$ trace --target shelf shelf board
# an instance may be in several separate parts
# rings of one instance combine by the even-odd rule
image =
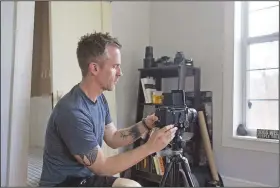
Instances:
[[[135,177],[148,180],[149,181],[156,183],[160,183],[162,176],[160,175],[154,174],[156,173],[147,172],[139,170],[135,170]]]
[[[158,104],[148,103],[140,103],[140,105],[150,106],[154,106],[159,107],[157,106],[162,106],[162,104]]]
[[[149,76],[154,77],[158,77],[158,76],[162,78],[177,77],[179,74],[179,72],[181,65],[171,65],[167,66],[163,66],[147,68],[142,68],[138,69],[141,73],[143,77]],[[195,70],[197,70],[200,68],[184,65],[187,67],[186,76],[192,76],[195,74]]]

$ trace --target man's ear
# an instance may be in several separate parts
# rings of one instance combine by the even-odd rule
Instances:
[[[99,66],[95,63],[90,63],[89,66],[89,71],[92,75],[96,75],[99,71]]]

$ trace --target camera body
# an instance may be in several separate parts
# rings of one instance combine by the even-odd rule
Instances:
[[[179,128],[182,128],[186,126],[184,125],[187,121],[186,120],[186,111],[184,108],[180,108],[164,106],[156,109],[155,115],[157,116],[159,120],[157,122],[156,126],[160,128],[161,128],[167,125],[173,124]]]
[[[156,109],[155,114],[158,118],[158,120],[156,123],[156,127],[162,128],[165,126],[172,124],[179,129],[184,129],[189,127],[191,122],[192,124],[196,119],[197,114],[196,110],[192,108],[188,108],[186,104],[186,99],[185,92],[182,90],[172,90],[171,93],[164,93],[163,96],[163,104]]]

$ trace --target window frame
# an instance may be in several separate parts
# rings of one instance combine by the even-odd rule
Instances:
[[[249,13],[250,15],[249,8],[249,2],[247,1],[243,1],[245,2],[241,2],[240,9],[241,7],[241,21],[240,19],[241,26],[240,30],[241,38],[241,52],[240,59],[242,75],[242,80],[245,80],[241,83],[242,87],[242,97],[241,122],[246,128],[247,118],[247,96],[248,90],[247,92],[248,87],[247,87],[249,80],[247,76],[248,69],[249,65],[249,49],[250,45],[255,44],[259,44],[269,42],[279,41],[279,31],[274,33],[269,34],[250,37],[249,34]],[[246,136],[256,137],[256,135],[257,129],[252,129],[248,128],[248,135]],[[278,101],[279,103],[279,99],[278,97]],[[265,98],[264,101],[266,101]],[[269,99],[266,100],[269,101]],[[279,71],[279,66],[278,69]]]
[[[279,154],[279,140],[261,139],[257,139],[256,137],[248,136],[238,136],[236,133],[237,124],[241,123],[244,117],[241,104],[244,96],[243,92],[243,88],[241,76],[244,74],[241,70],[242,68],[241,64],[242,56],[244,59],[244,52],[242,48],[241,42],[245,40],[241,40],[241,2],[224,2],[224,16],[223,39],[224,43],[223,60],[223,71],[222,75],[223,81],[222,89],[223,95],[223,110],[221,115],[222,119],[222,146],[225,147],[240,149],[254,151],[258,151]]]

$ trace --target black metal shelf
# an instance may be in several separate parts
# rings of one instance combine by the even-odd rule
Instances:
[[[189,76],[194,76],[194,93],[193,108],[199,109],[200,105],[200,93],[201,95],[200,88],[200,68],[182,64],[183,65],[159,66],[161,67],[144,68],[138,69],[140,74],[138,93],[137,112],[136,118],[136,122],[140,122],[143,117],[143,111],[145,106],[154,106],[159,108],[160,104],[145,103],[145,99],[144,96],[141,82],[141,78],[149,77],[153,77],[155,79],[155,83],[156,89],[160,91],[162,86],[162,78],[178,77],[178,90],[185,90],[185,78]],[[132,179],[143,179],[155,183],[160,183],[162,176],[151,172],[142,171],[134,166],[131,173]],[[192,165],[198,166],[199,162],[199,157],[200,137],[198,136],[194,138],[193,146],[194,144],[194,154],[193,156],[194,160]],[[138,147],[142,143],[141,139],[135,142],[134,147]],[[195,128],[196,135],[198,135],[199,129]]]

